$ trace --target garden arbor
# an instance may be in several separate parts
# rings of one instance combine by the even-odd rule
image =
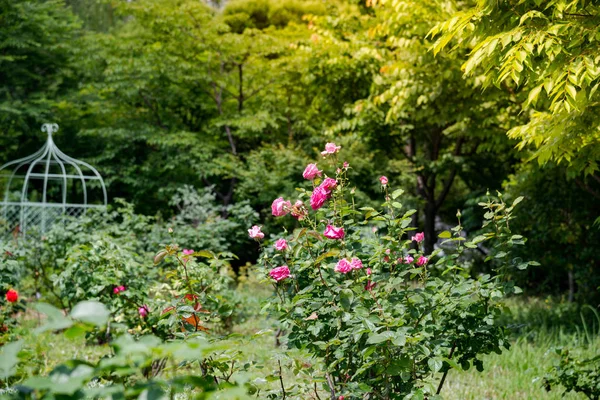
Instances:
[[[47,133],[47,140],[44,146],[32,155],[6,163],[0,167],[0,187],[5,193],[0,205],[0,237],[12,234],[16,237],[19,234],[26,235],[28,231],[42,234],[49,230],[54,223],[66,216],[80,216],[91,208],[105,208],[107,203],[107,194],[104,182],[98,171],[88,163],[71,157],[62,152],[55,144],[52,135],[58,131],[58,124],[45,123],[42,127],[42,131]]]

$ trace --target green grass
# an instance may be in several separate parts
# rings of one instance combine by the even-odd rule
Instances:
[[[510,350],[505,350],[501,355],[493,354],[483,357],[485,369],[481,374],[475,370],[463,371],[452,370],[449,374],[443,392],[444,397],[450,400],[535,399],[545,400],[564,399],[586,399],[584,395],[572,393],[564,394],[560,388],[554,388],[548,393],[543,387],[541,379],[558,358],[552,350],[556,347],[580,348],[582,357],[591,357],[600,353],[600,319],[596,313],[585,307],[581,308],[571,304],[557,303],[547,300],[518,298],[508,302],[509,311],[506,315],[506,323],[514,327]]]

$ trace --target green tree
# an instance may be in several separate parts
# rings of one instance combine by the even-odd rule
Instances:
[[[304,95],[300,81],[304,60],[294,52],[296,42],[308,39],[310,33],[302,17],[305,13],[324,12],[324,7],[317,2],[236,1],[228,3],[224,10],[216,10],[201,2],[163,0],[120,3],[115,10],[123,22],[109,33],[90,33],[83,42],[78,58],[87,76],[82,87],[63,111],[73,124],[83,122],[82,134],[102,149],[96,156],[97,162],[105,168],[110,190],[146,206],[141,211],[151,212],[166,202],[175,189],[184,182],[198,186],[215,185],[215,192],[226,206],[233,201],[241,170],[246,171],[246,156],[266,143],[287,145],[317,132],[305,109],[311,104]]]
[[[463,70],[466,76],[473,77],[484,87],[496,86],[519,94],[525,111],[529,118],[525,123],[512,127],[508,132],[509,136],[519,140],[519,148],[534,147],[532,156],[542,164],[551,161],[567,165],[569,174],[574,177],[582,173],[589,175],[597,173],[600,156],[600,96],[597,92],[600,82],[600,57],[598,57],[600,33],[600,8],[596,2],[584,0],[568,1],[563,0],[541,1],[536,0],[514,1],[488,1],[468,2],[434,27],[430,34],[437,39],[432,49],[437,53],[450,46],[458,48],[458,54],[464,54]],[[447,1],[448,7],[456,9],[459,2]]]
[[[25,155],[38,149],[42,135],[39,130],[42,123],[54,119],[56,115],[55,100],[77,84],[77,71],[71,61],[74,50],[72,44],[80,33],[80,26],[77,19],[61,0],[38,0],[34,1],[16,0],[0,0],[0,83],[0,147],[0,164],[12,157]]]
[[[425,252],[431,252],[436,239],[435,222],[458,177],[466,183],[486,181],[485,185],[499,187],[503,174],[514,160],[506,151],[511,146],[503,133],[503,125],[514,116],[514,108],[497,92],[489,91],[481,95],[471,89],[472,82],[464,81],[460,67],[460,56],[455,53],[445,53],[435,57],[428,49],[432,43],[426,33],[438,22],[450,16],[442,1],[425,1],[390,1],[372,2],[373,8],[367,10],[355,7],[354,12],[339,19],[321,18],[316,21],[328,46],[337,47],[347,60],[360,59],[368,60],[376,66],[369,94],[346,109],[348,117],[335,126],[334,131],[356,131],[374,147],[380,150],[384,160],[389,160],[388,169],[402,175],[398,179],[411,185],[423,211],[423,223],[425,235]],[[486,158],[507,161],[501,168],[479,168],[475,163]],[[474,177],[473,170],[478,170],[480,176]],[[414,225],[418,218],[415,214]]]

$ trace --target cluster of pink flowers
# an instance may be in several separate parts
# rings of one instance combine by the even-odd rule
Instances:
[[[363,267],[362,261],[358,258],[352,258],[349,262],[347,259],[343,258],[338,261],[334,269],[337,272],[345,274],[346,274],[352,270],[364,268]]]
[[[287,278],[290,276],[290,271],[287,265],[282,265],[284,266],[277,267],[273,269],[269,272],[270,277],[276,281],[277,282],[278,282]]]
[[[122,286],[118,286],[113,289],[113,293],[116,294],[120,294],[118,293],[122,292],[126,290],[126,287],[121,285]]]
[[[345,235],[344,229],[343,227],[339,227],[339,228],[332,225],[327,225],[327,226],[324,232],[324,236],[330,239],[343,239]]]

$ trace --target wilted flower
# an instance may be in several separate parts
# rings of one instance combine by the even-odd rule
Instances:
[[[297,200],[291,209],[291,215],[295,218],[299,220],[303,220],[305,216],[309,215],[308,214],[307,211],[304,206],[304,204],[301,200]]]
[[[365,286],[365,290],[370,291],[375,287],[376,283],[372,281],[368,280]]]

